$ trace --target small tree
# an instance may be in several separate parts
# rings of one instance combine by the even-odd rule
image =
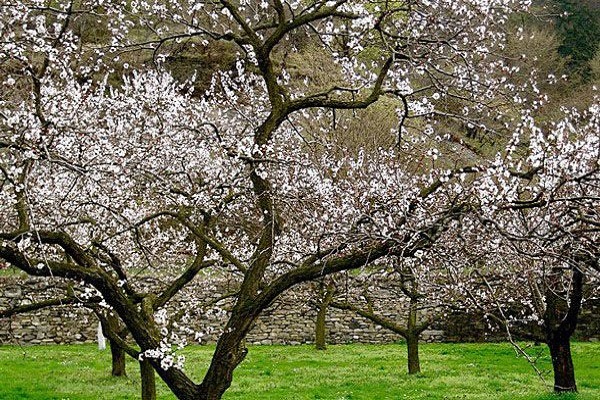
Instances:
[[[435,259],[435,250],[442,245],[439,240],[433,246],[415,251],[415,257],[392,260],[393,267],[387,266],[380,267],[377,271],[357,278],[361,283],[353,282],[348,286],[353,293],[338,292],[337,296],[331,305],[335,308],[352,311],[380,326],[402,336],[406,340],[408,374],[421,373],[419,354],[419,341],[422,333],[451,310],[456,309],[453,287],[460,280],[457,276],[449,277],[446,266]],[[390,315],[389,307],[402,308],[402,315]],[[373,297],[375,289],[379,295],[378,298]]]
[[[520,277],[533,310],[542,322],[545,339],[552,357],[556,392],[577,391],[570,349],[570,339],[575,330],[582,302],[584,277],[590,280],[598,276],[598,202],[600,198],[597,183],[600,172],[598,161],[600,157],[600,118],[600,108],[597,97],[594,103],[587,111],[568,110],[563,119],[555,122],[547,132],[541,129],[527,116],[523,118],[523,126],[519,137],[529,137],[526,158],[517,157],[513,147],[504,160],[498,159],[494,168],[489,170],[480,184],[482,209],[481,220],[496,237],[493,242],[500,251],[493,251],[494,257],[503,252],[506,257],[501,269],[511,264],[517,267],[512,279]],[[491,261],[490,265],[497,265],[497,261]]]

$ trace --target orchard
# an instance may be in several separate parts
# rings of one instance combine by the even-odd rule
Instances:
[[[418,321],[417,308],[478,310],[499,321],[510,337],[514,325],[504,312],[514,303],[524,305],[522,319],[537,320],[552,356],[556,392],[577,391],[569,344],[585,297],[598,295],[600,208],[600,99],[592,88],[585,105],[555,105],[557,78],[521,69],[520,60],[508,55],[515,42],[528,40],[528,33],[514,24],[519,17],[534,12],[529,1],[505,0],[304,1],[264,0],[166,1],[162,0],[9,1],[0,7],[0,260],[13,268],[73,285],[68,299],[96,313],[111,343],[142,363],[149,377],[156,372],[178,399],[221,399],[248,351],[245,340],[260,314],[295,286],[352,271],[361,277],[352,286],[380,274],[397,276],[399,287],[414,306],[404,335],[414,343],[430,321]],[[197,382],[190,377],[178,349],[185,347],[190,318],[201,318],[208,308],[226,319],[203,378]],[[208,287],[226,279],[235,288],[208,306],[190,297],[176,314],[168,311],[168,304],[193,281],[201,279]],[[204,63],[188,71],[172,67],[180,55],[200,57],[222,50],[223,65]],[[331,296],[332,305],[378,318],[362,299],[343,303]],[[144,277],[157,277],[159,284],[148,284]],[[373,122],[374,111],[385,116]]]

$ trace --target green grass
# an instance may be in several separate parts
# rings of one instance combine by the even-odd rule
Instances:
[[[404,345],[348,345],[330,346],[326,352],[318,352],[307,346],[252,346],[246,359],[236,372],[233,384],[224,399],[262,400],[267,399],[329,399],[333,400],[380,399],[429,399],[452,400],[456,399],[585,400],[600,399],[600,344],[576,343],[573,350],[580,395],[555,397],[551,392],[551,388],[543,384],[523,358],[517,358],[509,344],[435,344],[423,345],[421,351],[423,374],[407,376]],[[71,346],[36,346],[30,347],[0,346],[0,399],[139,399],[139,380],[136,362],[128,362],[128,378],[110,378],[110,355],[108,351],[100,352],[90,345]],[[196,380],[200,379],[213,350],[213,346],[188,348],[186,368]],[[173,399],[167,388],[159,381],[158,399]],[[546,351],[540,361],[540,368],[545,371],[551,369]],[[548,375],[548,384],[553,380]]]

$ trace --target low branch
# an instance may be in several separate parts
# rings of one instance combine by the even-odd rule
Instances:
[[[161,308],[186,285],[194,279],[201,270],[215,264],[215,261],[203,261],[206,254],[207,247],[206,243],[201,243],[197,254],[192,264],[159,295],[153,305],[155,309]]]
[[[392,249],[396,243],[391,240],[387,240],[349,254],[328,259],[315,263],[304,264],[298,268],[282,275],[276,279],[261,292],[257,298],[257,309],[261,310],[268,307],[275,298],[286,290],[300,283],[312,280],[316,278],[332,274],[336,272],[360,268],[380,258],[390,254]]]
[[[319,93],[291,101],[286,104],[286,115],[299,110],[318,107],[322,108],[345,109],[355,109],[366,108],[378,100],[383,93],[382,88],[385,79],[395,59],[390,56],[386,61],[380,70],[376,81],[368,96],[360,100],[353,100],[331,99],[329,97],[330,91]]]
[[[396,323],[384,317],[378,315],[371,311],[360,308],[355,306],[348,303],[343,303],[332,301],[329,306],[339,309],[352,311],[361,316],[371,321],[380,326],[400,335],[406,339],[408,336],[408,331]]]
[[[10,317],[14,315],[19,314],[35,311],[49,307],[69,305],[81,303],[84,304],[82,300],[72,296],[66,297],[46,300],[34,303],[27,304],[18,306],[8,309],[4,310],[0,310],[0,318]],[[102,300],[99,298],[95,298],[86,301],[86,303],[97,303]]]

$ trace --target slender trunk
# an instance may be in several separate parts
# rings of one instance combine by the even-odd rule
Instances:
[[[420,367],[419,352],[418,345],[420,333],[417,328],[418,300],[414,297],[410,298],[407,326],[407,333],[406,338],[408,357],[408,374],[415,374],[421,372]]]
[[[122,291],[116,291],[112,293],[113,306],[129,330],[135,341],[139,345],[142,350],[159,348],[161,335],[153,321],[152,297],[148,296],[143,298],[141,304],[141,312],[130,302],[118,298],[122,295]],[[176,397],[181,400],[193,400],[202,399],[199,396],[199,387],[180,369],[174,368],[162,369],[160,359],[147,358],[143,358],[148,364],[140,364],[140,369],[144,368],[150,365],[165,383]],[[142,389],[155,386],[149,379],[148,385],[142,382]],[[153,375],[144,375],[145,377],[155,379]],[[149,394],[153,390],[148,390]]]
[[[150,362],[146,359],[140,361],[141,388],[142,400],[156,400],[155,372]]]
[[[552,361],[554,376],[554,390],[556,393],[571,392],[577,392],[574,368],[571,354],[570,343],[570,337],[556,337],[548,341]]]
[[[329,307],[333,299],[335,288],[332,282],[330,282],[326,289],[323,293],[323,283],[321,283],[320,294],[320,299],[319,306],[317,311],[317,315],[315,329],[315,348],[318,350],[326,350],[326,318]]]
[[[109,339],[109,343],[112,359],[112,376],[126,376],[126,355],[124,350],[116,341]],[[110,313],[107,316],[108,325],[107,329],[124,339],[126,338],[127,334],[123,332],[122,326],[117,316]]]
[[[407,343],[408,357],[408,374],[414,374],[422,372],[420,368],[419,349],[419,334],[417,333],[409,332],[406,339]]]
[[[326,339],[325,341],[326,333],[326,326],[325,321],[328,307],[324,304],[321,304],[318,309],[315,328],[315,348],[318,350],[326,350]]]
[[[123,348],[115,340],[111,339],[111,335],[118,335],[124,339],[127,334],[119,333],[122,329],[121,325],[117,316],[111,314],[107,314],[106,319],[100,318],[101,330],[99,333],[99,341],[101,336],[104,336],[108,338],[109,345],[111,353],[111,362],[112,368],[111,375],[117,377],[126,376],[126,354]]]
[[[112,376],[119,377],[126,376],[126,355],[124,350],[114,341],[109,339],[109,344],[111,352],[112,360]]]

